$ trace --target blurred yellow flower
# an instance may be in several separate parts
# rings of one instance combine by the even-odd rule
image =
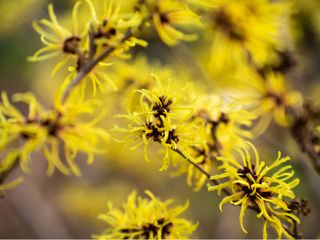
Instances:
[[[195,160],[195,162],[208,172],[211,173],[217,165],[216,158],[221,155],[225,155],[230,153],[234,149],[245,145],[245,141],[253,137],[249,130],[244,128],[250,127],[255,117],[255,115],[243,109],[241,105],[235,101],[225,101],[217,95],[205,95],[198,98],[195,103],[193,109],[193,124],[200,125],[198,129],[204,129],[205,133],[201,135],[198,133],[194,138],[201,142],[206,142],[202,144],[203,145],[190,147],[191,154]],[[180,162],[178,168],[178,173],[187,173],[188,185],[192,186],[195,181],[195,190],[199,190],[203,186],[206,181],[206,176],[193,166],[185,161]]]
[[[93,238],[98,239],[187,239],[194,232],[198,224],[194,224],[187,220],[179,216],[188,208],[188,202],[183,206],[169,207],[173,203],[173,199],[162,201],[156,197],[149,191],[144,192],[150,197],[148,199],[136,196],[137,194],[134,190],[128,198],[127,202],[123,205],[122,209],[113,207],[111,203],[109,203],[109,213],[99,215],[100,219],[108,223],[109,227],[102,234],[94,235]]]
[[[204,7],[207,12],[209,20],[207,24],[208,32],[213,27],[213,34],[210,61],[210,66],[213,71],[223,71],[237,66],[237,64],[247,64],[250,60],[259,66],[263,65],[269,59],[273,52],[281,47],[281,37],[280,33],[281,27],[285,22],[290,13],[290,6],[287,1],[251,0],[230,0],[226,1],[222,0],[210,0]]]
[[[285,76],[279,73],[270,73],[263,77],[253,70],[249,70],[241,76],[239,76],[245,79],[243,82],[243,86],[238,88],[239,93],[238,95],[239,99],[243,104],[247,104],[248,108],[252,110],[257,116],[259,120],[254,130],[255,134],[258,135],[264,132],[269,125],[272,119],[281,126],[290,126],[292,120],[290,116],[289,110],[300,107],[302,103],[302,95],[298,91],[289,89],[286,82]]]
[[[152,61],[144,56],[138,56],[133,59],[129,61],[116,61],[114,65],[110,71],[110,77],[116,82],[119,89],[118,94],[121,94],[123,98],[128,98],[128,100],[125,99],[125,103],[131,101],[132,91],[136,89],[151,89],[156,87],[157,83],[152,75],[152,74],[156,75],[160,79],[169,79],[173,74],[171,69],[163,65],[158,62]],[[132,102],[136,102],[133,99]]]
[[[183,31],[177,29],[176,27],[182,28],[191,27],[197,27],[201,26],[200,17],[195,13],[188,8],[186,4],[184,4],[180,1],[172,0],[161,0],[157,1],[150,1],[154,2],[152,6],[154,11],[152,15],[154,26],[163,42],[169,46],[173,46],[177,44],[181,41],[192,41],[197,39],[197,35],[193,33],[194,34],[188,34]]]
[[[245,140],[253,137],[250,131],[246,128],[252,126],[252,121],[256,118],[255,114],[251,113],[244,109],[242,105],[233,99],[225,100],[221,97],[217,95],[206,95],[208,96],[199,97],[195,105],[194,110],[194,117],[198,118],[202,120],[204,124],[208,126],[208,134],[212,139],[213,144],[216,144],[216,149],[217,153],[226,153],[237,147],[243,146]]]
[[[87,162],[92,163],[95,154],[105,152],[105,144],[109,138],[108,133],[104,130],[95,126],[102,115],[95,118],[89,121],[82,118],[88,114],[94,114],[94,109],[100,104],[95,100],[84,100],[79,94],[75,94],[63,105],[57,101],[53,110],[45,110],[38,102],[34,95],[30,93],[16,94],[13,97],[13,101],[26,103],[29,109],[28,113],[26,116],[11,104],[5,92],[2,92],[2,101],[0,104],[0,111],[3,115],[0,121],[0,129],[3,129],[5,137],[2,141],[1,147],[7,155],[3,158],[9,158],[11,154],[16,153],[23,171],[28,173],[29,169],[28,164],[31,159],[31,154],[38,150],[42,151],[48,163],[48,174],[52,175],[56,167],[61,172],[65,174],[70,174],[70,171],[77,175],[81,175],[78,166],[74,163],[80,151],[88,155]],[[64,158],[61,158],[60,147],[64,150]],[[10,147],[14,142],[18,145]],[[66,163],[62,163],[65,159]]]

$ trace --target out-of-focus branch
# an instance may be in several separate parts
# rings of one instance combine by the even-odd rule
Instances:
[[[318,132],[317,133],[317,128],[320,122],[320,109],[310,102],[306,102],[301,110],[293,112],[294,122],[290,129],[293,137],[299,146],[302,152],[306,153],[311,161],[313,167],[320,176],[320,136]]]

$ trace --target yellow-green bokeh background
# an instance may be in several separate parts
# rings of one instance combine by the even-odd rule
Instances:
[[[46,176],[46,163],[41,155],[34,154],[31,166],[33,172],[26,175],[24,184],[6,192],[6,197],[0,200],[0,238],[90,238],[91,234],[101,232],[105,225],[97,219],[97,215],[106,211],[108,201],[112,201],[116,206],[124,202],[133,189],[137,189],[141,195],[147,188],[162,199],[173,198],[181,205],[186,199],[190,199],[190,207],[185,216],[194,222],[200,222],[199,228],[194,236],[202,238],[262,238],[262,225],[260,220],[255,217],[255,213],[248,211],[245,224],[250,234],[246,235],[241,231],[238,219],[240,208],[226,205],[222,215],[217,207],[220,199],[214,192],[207,192],[205,188],[197,193],[188,187],[184,176],[173,178],[170,169],[166,172],[158,172],[161,163],[155,158],[152,163],[145,163],[142,152],[130,152],[113,142],[109,154],[97,157],[92,166],[87,166],[85,162],[78,161],[83,173],[82,177],[64,176],[58,173],[51,177]],[[26,62],[26,57],[31,55],[41,46],[37,34],[32,30],[31,21],[47,16],[46,7],[48,0],[0,0],[0,15],[2,19],[0,26],[0,90],[12,94],[19,91],[33,91],[45,105],[50,106],[53,90],[57,85],[56,78],[50,77],[50,68],[55,61],[32,63]],[[288,131],[272,124],[267,134],[255,141],[263,159],[275,159],[277,150],[281,150],[283,154],[291,156],[294,168],[301,181],[296,193],[299,197],[308,199],[312,213],[307,217],[302,219],[301,229],[305,238],[320,238],[319,224],[320,220],[320,178],[314,171],[305,155],[301,154]],[[298,76],[293,76],[294,86],[304,93],[307,98],[319,102],[320,84],[320,6],[317,0],[300,0],[295,18],[296,43],[299,56],[298,69]],[[157,39],[153,40],[145,51],[148,56],[159,57],[164,64],[172,64],[172,55],[175,50],[163,46]],[[61,18],[69,12],[74,0],[51,0]],[[188,65],[187,59],[180,59],[179,71],[183,71]],[[21,173],[17,170],[12,177]]]

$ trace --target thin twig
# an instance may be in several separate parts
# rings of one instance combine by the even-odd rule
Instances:
[[[175,149],[173,150],[185,159],[196,168],[203,174],[205,175],[209,182],[213,183],[215,185],[219,185],[220,183],[216,180],[214,180],[210,179],[211,175],[207,172],[199,165],[197,164],[186,156],[185,155],[180,149]],[[231,195],[231,192],[226,189],[222,189],[222,190],[225,194],[226,195]]]

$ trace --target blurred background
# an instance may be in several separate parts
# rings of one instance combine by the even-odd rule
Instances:
[[[97,214],[107,212],[107,201],[112,201],[116,206],[120,206],[135,188],[141,195],[147,188],[162,199],[174,198],[178,204],[184,203],[186,199],[190,199],[190,207],[185,216],[194,222],[200,223],[194,237],[207,238],[261,238],[262,222],[255,217],[255,213],[247,211],[245,225],[250,234],[246,235],[241,231],[238,219],[240,208],[226,205],[222,215],[217,207],[221,198],[204,188],[196,193],[187,185],[185,176],[173,177],[172,169],[165,172],[159,172],[160,162],[154,161],[146,164],[140,151],[130,152],[114,141],[109,151],[105,156],[98,156],[90,167],[79,159],[79,164],[82,170],[82,177],[65,176],[57,172],[51,177],[46,176],[46,163],[40,154],[34,156],[31,165],[32,173],[25,176],[25,182],[20,186],[6,192],[6,197],[0,200],[0,238],[88,238],[95,233],[99,233],[105,228],[105,224],[97,218]],[[54,64],[54,60],[40,63],[28,63],[25,58],[31,55],[40,47],[40,41],[30,25],[33,20],[47,17],[47,0],[0,0],[0,15],[2,19],[0,26],[0,90],[8,93],[33,91],[43,104],[50,106],[54,90],[59,82],[50,76],[50,68]],[[297,8],[292,20],[295,30],[296,44],[295,48],[298,59],[297,66],[292,74],[292,85],[307,97],[320,104],[320,0],[296,0]],[[308,200],[311,213],[302,220],[301,229],[305,238],[320,238],[319,224],[320,220],[320,176],[316,174],[305,155],[300,152],[287,129],[272,125],[266,133],[255,142],[262,158],[276,159],[276,150],[292,157],[291,163],[301,181],[295,195]],[[197,42],[170,49],[162,44],[159,40],[149,37],[149,45],[147,49],[137,49],[133,55],[146,54],[148,61],[155,63],[156,68],[167,68],[175,75],[187,75],[192,78],[198,74],[198,67],[188,68],[191,63],[188,57],[193,48],[197,48]],[[51,0],[55,7],[58,17],[62,19],[68,14],[75,1]],[[107,128],[114,123],[114,119],[105,123]],[[18,169],[10,178],[21,175]]]

